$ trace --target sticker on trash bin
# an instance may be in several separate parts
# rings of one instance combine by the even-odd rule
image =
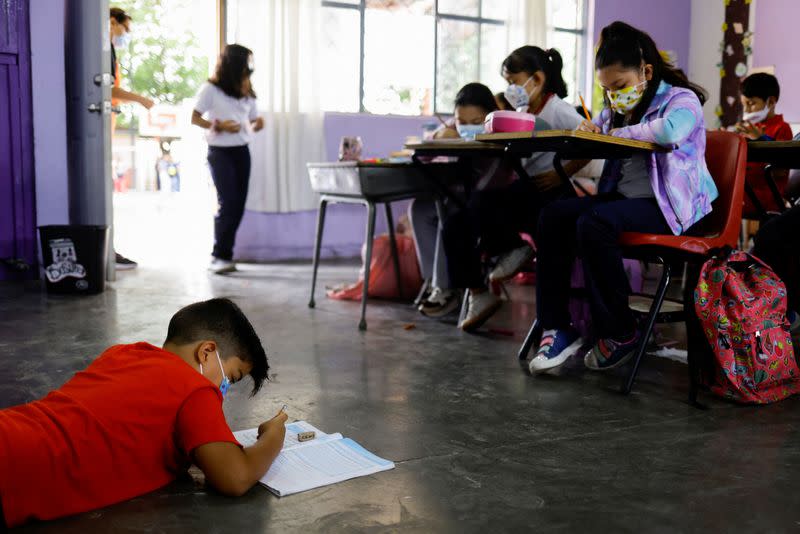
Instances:
[[[77,256],[75,250],[74,244],[71,239],[64,238],[50,240],[49,243],[52,253],[53,263],[45,269],[47,279],[52,283],[58,282],[68,277],[72,277],[81,279],[86,277],[86,270],[81,264],[77,263]]]

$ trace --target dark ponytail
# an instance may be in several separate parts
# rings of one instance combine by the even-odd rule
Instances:
[[[702,87],[689,81],[684,72],[664,59],[650,35],[624,22],[617,21],[603,28],[597,50],[595,64],[595,68],[599,69],[618,64],[624,68],[639,69],[643,63],[653,65],[652,79],[648,83],[642,99],[633,111],[631,118],[632,125],[638,123],[650,105],[662,80],[673,86],[689,89],[695,93],[700,101],[701,105],[707,100],[707,93]],[[615,117],[615,122],[622,120]]]
[[[531,75],[541,71],[545,76],[544,92],[555,94],[563,99],[568,93],[566,84],[562,76],[563,61],[559,52],[554,48],[546,50],[536,46],[527,45],[513,51],[502,63],[502,70],[512,74],[523,72]]]

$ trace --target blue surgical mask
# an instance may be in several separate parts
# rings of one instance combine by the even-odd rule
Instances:
[[[115,37],[114,36],[113,43],[116,48],[123,48],[127,47],[130,43],[130,34],[127,32],[123,34]]]
[[[231,386],[231,382],[225,373],[224,367],[222,366],[221,359],[217,350],[215,352],[221,371],[222,377],[222,381],[219,387],[221,393],[224,399],[228,391]],[[200,363],[200,371],[203,375],[203,367]]]
[[[485,129],[483,124],[457,124],[456,127],[460,137],[466,140],[475,140],[476,135],[485,133]]]
[[[508,86],[504,92],[505,97],[514,109],[524,108],[529,105],[530,96],[525,88],[534,77],[530,76],[523,85],[511,84]]]

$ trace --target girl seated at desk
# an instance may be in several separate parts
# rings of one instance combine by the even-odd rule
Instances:
[[[434,199],[415,199],[408,210],[414,235],[421,272],[424,278],[431,281],[431,291],[426,299],[419,305],[419,311],[424,315],[431,317],[441,317],[455,310],[458,306],[460,299],[450,282],[448,271],[448,265],[441,240],[436,241],[439,234],[439,220]],[[455,138],[474,139],[475,135],[483,132],[483,126],[486,116],[497,109],[495,97],[489,88],[479,83],[470,83],[460,89],[455,98],[454,120],[435,132],[434,139]],[[507,186],[513,177],[513,171],[502,159],[480,157],[473,160],[473,175],[470,179],[475,190],[489,189]],[[446,217],[457,208],[446,198],[442,204]],[[460,266],[452,264],[451,268],[457,271]]]
[[[540,346],[530,365],[531,372],[538,373],[558,367],[580,348],[582,341],[571,325],[568,307],[571,268],[576,257],[581,257],[597,343],[585,358],[586,366],[597,371],[619,367],[630,358],[639,340],[640,332],[628,304],[630,289],[618,241],[622,231],[681,235],[712,210],[711,203],[719,195],[705,162],[706,136],[702,108],[706,93],[688,80],[684,73],[665,61],[649,35],[622,22],[615,22],[602,30],[595,63],[598,78],[605,92],[607,106],[593,122],[583,121],[580,130],[655,143],[670,148],[669,152],[644,154],[620,161],[609,161],[596,196],[556,201],[542,210],[537,233],[537,316],[544,330]]]
[[[489,274],[489,281],[498,282],[513,278],[533,256],[533,249],[519,237],[520,232],[534,235],[539,209],[555,200],[576,195],[572,186],[561,179],[553,170],[553,153],[537,153],[522,163],[532,180],[515,180],[508,187],[477,192],[473,195],[468,209],[449,218],[444,227],[444,240],[451,279],[455,287],[468,288],[469,296],[467,315],[458,327],[466,331],[475,331],[499,309],[501,301],[495,294],[488,290],[481,260],[482,255],[500,258]],[[562,76],[562,58],[556,49],[545,50],[535,46],[524,46],[511,53],[502,63],[502,74],[509,84],[505,92],[506,100],[518,111],[529,111],[537,116],[537,129],[574,129],[581,123],[581,117],[573,106],[561,100],[567,96],[567,88]],[[564,163],[565,171],[571,176],[587,163],[574,161]]]

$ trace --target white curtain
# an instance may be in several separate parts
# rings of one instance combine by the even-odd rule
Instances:
[[[319,39],[321,28],[321,0],[227,0],[227,39],[229,43],[238,43],[253,50],[255,66],[253,83],[265,124],[264,130],[255,135],[251,144],[252,168],[247,209],[264,212],[286,212],[315,208],[315,197],[311,190],[306,169],[307,161],[324,161],[323,113],[320,104],[319,58],[320,54]]]
[[[508,0],[509,11],[507,20],[508,34],[507,49],[511,51],[525,45],[534,45],[547,49],[547,35],[548,31],[547,16],[547,0]]]

